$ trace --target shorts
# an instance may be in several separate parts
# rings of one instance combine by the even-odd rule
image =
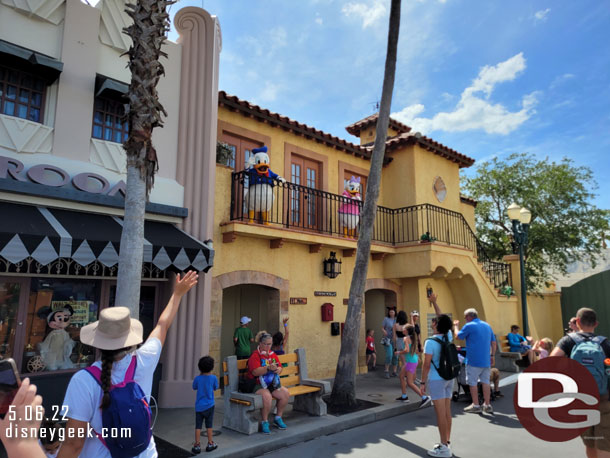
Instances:
[[[418,364],[417,362],[413,363],[411,362],[407,362],[405,368],[406,371],[415,374],[416,372],[416,371]]]
[[[483,368],[474,366],[466,365],[466,381],[469,386],[477,386],[479,381],[484,384],[489,384],[490,380],[490,367]]]
[[[526,352],[532,348],[530,345],[525,345],[526,346],[523,346],[519,349],[517,351],[522,354],[528,353]]]
[[[202,429],[203,420],[205,419],[205,427],[210,430],[213,426],[214,406],[213,406],[208,409],[200,412],[196,411],[195,429]]]
[[[271,393],[277,389],[281,388],[281,386],[275,387],[271,384],[269,384],[265,389],[266,389]],[[262,385],[256,383],[252,392],[253,393],[257,393],[257,391],[263,389]]]
[[[373,350],[371,350],[367,348],[366,350],[366,354],[367,356],[372,354],[376,354],[377,353]]]
[[[589,447],[605,451],[610,451],[610,402],[607,395],[601,397],[599,406],[600,412],[600,424],[588,428],[581,434],[581,438],[586,447]]]
[[[453,390],[454,380],[428,380],[427,385],[428,392],[430,396],[433,401],[437,400],[442,399],[452,398]]]
[[[405,349],[405,345],[404,338],[398,337],[397,336],[396,343],[396,351],[402,351]]]

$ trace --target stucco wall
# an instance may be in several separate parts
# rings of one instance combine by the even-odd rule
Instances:
[[[220,121],[255,132],[270,139],[267,145],[269,149],[270,167],[276,173],[290,180],[290,169],[285,160],[285,144],[293,145],[304,150],[311,151],[328,159],[325,169],[321,171],[324,176],[323,182],[327,183],[327,187],[322,186],[323,190],[340,195],[343,191],[343,187],[339,188],[338,178],[340,161],[368,171],[370,167],[370,161],[352,155],[318,143],[308,139],[244,116],[240,113],[232,112],[223,107],[219,107],[218,113],[219,125],[218,137],[221,138],[221,130],[223,125]],[[313,161],[319,158],[309,156]],[[231,126],[225,127],[230,130]]]
[[[460,211],[464,217],[471,229],[476,233],[475,211],[477,211],[473,205],[467,203],[461,202],[460,205]]]

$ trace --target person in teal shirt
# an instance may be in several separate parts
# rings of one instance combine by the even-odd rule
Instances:
[[[529,342],[532,338],[530,336],[529,340],[518,333],[520,329],[518,325],[511,325],[511,332],[507,336],[510,351],[520,353],[526,356],[529,360],[530,366],[534,361],[534,352]]]
[[[248,359],[251,354],[251,348],[250,343],[254,341],[254,337],[251,330],[248,328],[248,324],[253,320],[246,316],[242,316],[240,320],[240,326],[235,330],[233,338],[235,347],[235,353],[238,359]]]

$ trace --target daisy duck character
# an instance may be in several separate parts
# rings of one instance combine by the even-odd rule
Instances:
[[[255,213],[261,213],[261,218],[264,224],[268,226],[269,213],[272,208],[273,200],[273,189],[276,180],[285,184],[286,180],[272,171],[269,167],[269,157],[267,153],[267,146],[252,149],[253,156],[250,157],[246,171],[249,179],[249,187],[245,198],[247,203],[249,222],[254,222]]]
[[[70,356],[76,343],[65,329],[70,325],[70,321],[74,311],[70,305],[65,305],[62,309],[53,310],[49,307],[44,307],[37,311],[37,315],[41,318],[46,319],[48,325],[51,330],[43,341],[39,344],[40,354],[48,370],[70,369],[75,367],[74,363],[70,360]]]
[[[340,206],[338,210],[340,223],[343,228],[344,236],[355,237],[355,231],[360,219],[360,203],[348,201]],[[350,179],[346,184],[342,195],[356,201],[361,201],[360,188],[361,177],[356,178],[352,175]]]

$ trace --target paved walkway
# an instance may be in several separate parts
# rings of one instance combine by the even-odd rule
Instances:
[[[400,386],[397,378],[383,379],[383,371],[378,370],[367,374],[358,375],[356,393],[358,399],[370,401],[380,404],[376,407],[340,416],[329,415],[322,417],[314,417],[301,412],[292,411],[291,406],[287,407],[283,417],[289,429],[282,431],[272,428],[271,435],[256,434],[249,436],[222,428],[224,409],[222,398],[216,400],[214,430],[218,432],[214,439],[220,447],[212,453],[217,457],[238,457],[243,458],[256,456],[318,437],[335,433],[413,411],[418,409],[420,398],[409,389],[410,402],[406,403],[394,400],[400,395]],[[185,450],[190,450],[194,439],[194,411],[191,407],[184,409],[159,409],[159,414],[154,429],[155,435]],[[516,381],[515,374],[502,374],[502,384]],[[201,441],[205,447],[205,437]]]
[[[263,458],[375,458],[379,457],[396,458],[428,457],[427,451],[440,441],[434,412],[430,408],[417,411],[351,429],[332,435],[320,437],[315,440],[301,443],[266,454]],[[584,447],[580,438],[564,442],[546,442],[531,435],[522,427],[515,414],[513,403],[513,386],[503,389],[505,396],[493,402],[494,414],[468,414],[463,412],[464,403],[452,403],[452,424],[451,447],[455,458],[504,458],[585,457]]]

